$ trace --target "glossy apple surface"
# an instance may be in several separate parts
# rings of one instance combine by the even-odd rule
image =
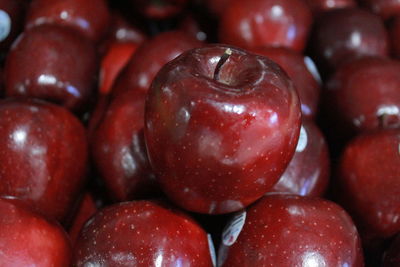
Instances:
[[[166,194],[178,205],[191,211],[214,214],[232,212],[240,209],[255,201],[268,191],[277,181],[292,157],[296,146],[300,128],[300,105],[294,86],[280,67],[269,59],[236,48],[220,45],[190,50],[164,66],[155,79],[149,92],[146,104],[145,123],[145,138],[151,163]]]
[[[314,122],[307,120],[303,120],[302,126],[299,139],[294,156],[293,157],[285,171],[277,183],[273,186],[272,192],[278,192],[296,194],[304,196],[318,196],[322,197],[328,185],[330,173],[330,162],[327,144],[324,137]]]
[[[158,202],[146,201],[139,201],[135,202],[126,202],[107,207],[97,213],[83,228],[75,248],[73,266],[95,266],[102,265],[119,267],[133,265],[138,267],[157,266],[191,266],[196,267],[213,266],[206,232],[194,221],[182,213],[164,206]]]
[[[22,31],[27,4],[24,0],[0,0],[0,50],[5,53],[9,48],[12,43],[21,31]]]
[[[400,129],[395,130],[383,130],[364,134],[357,137],[349,143],[341,157],[338,176],[340,187],[340,198],[345,208],[349,210],[362,230],[370,235],[374,235],[378,237],[390,237],[400,231],[400,198],[398,197],[400,193],[400,185],[398,182],[400,171],[400,155],[399,151],[400,137]]]
[[[146,92],[139,90],[129,90],[118,95],[109,106],[92,139],[92,153],[96,168],[104,180],[109,191],[112,197],[119,201],[125,201],[144,197],[157,191],[158,187],[149,163],[143,136],[145,103]]]
[[[328,11],[332,9],[336,9],[354,7],[357,5],[355,0],[305,0],[305,1],[315,15],[323,15],[323,12]]]
[[[338,126],[344,131],[347,126],[350,130],[364,131],[382,128],[393,128],[400,127],[400,62],[395,60],[373,57],[365,57],[342,65],[326,84],[327,101],[331,102],[329,108],[332,114],[339,122]]]
[[[242,216],[242,220],[236,220],[236,224],[228,224],[224,232],[222,245],[219,251],[218,266],[241,267],[264,266],[290,267],[295,266],[345,266],[364,267],[360,241],[356,228],[348,214],[339,206],[332,202],[318,198],[303,197],[283,194],[273,194],[264,197],[249,208]],[[242,229],[237,227],[242,225]]]
[[[0,162],[3,162],[0,166],[0,194],[13,196],[17,197],[34,206],[45,215],[61,220],[65,218],[80,191],[85,179],[87,158],[87,143],[84,129],[80,122],[69,112],[63,108],[37,100],[31,100],[19,101],[10,99],[0,101]]]
[[[42,24],[53,24],[71,27],[80,32],[88,38],[94,41],[99,41],[104,34],[110,20],[110,16],[106,1],[104,0],[84,0],[86,1],[78,0],[33,0],[30,6],[25,26],[29,29]]]
[[[300,52],[303,50],[306,44],[312,20],[311,12],[306,4],[301,0],[282,0],[278,1],[270,0],[251,0],[247,1],[237,0],[233,0],[229,2],[221,16],[219,32],[219,42],[233,45],[247,49],[255,48],[259,46],[284,46]]]
[[[379,15],[385,19],[388,19],[393,16],[400,14],[400,1],[398,0],[359,0],[360,5],[366,7],[371,11],[378,14]]]
[[[53,266],[66,267],[70,266],[71,260],[71,248],[70,243],[66,234],[60,225],[53,221],[46,219],[17,199],[4,198],[0,198],[0,266],[8,267],[27,266],[55,267]]]
[[[281,66],[285,70],[289,77],[293,82],[297,90],[301,102],[302,118],[314,118],[316,114],[319,100],[321,79],[315,65],[311,59],[307,57],[303,57],[300,53],[285,47],[260,47],[251,51],[269,58]]]
[[[200,47],[204,45],[194,37],[183,32],[179,31],[172,31],[159,34],[151,39],[146,41],[140,45],[126,67],[116,81],[113,90],[114,95],[130,89],[137,89],[147,91],[157,73],[164,65],[184,52],[193,48]]]
[[[354,8],[334,10],[327,12],[316,21],[311,40],[311,48],[317,63],[324,71],[329,73],[336,69],[339,65],[354,58],[368,55],[387,56],[389,51],[388,36],[385,28],[382,19],[378,16],[365,10]]]
[[[95,85],[97,69],[97,61],[95,48],[90,42],[70,29],[51,25],[43,25],[34,28],[26,32],[16,41],[7,57],[5,72],[6,92],[7,96],[30,97],[40,98],[49,101],[54,102],[74,111],[84,109],[92,94]]]

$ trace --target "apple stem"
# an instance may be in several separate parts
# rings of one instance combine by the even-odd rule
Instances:
[[[219,77],[220,71],[223,65],[229,58],[232,54],[232,50],[229,48],[227,48],[224,52],[224,53],[220,58],[215,69],[213,77],[214,80],[219,80]]]

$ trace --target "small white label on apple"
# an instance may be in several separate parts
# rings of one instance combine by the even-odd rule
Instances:
[[[1,41],[5,40],[8,36],[10,32],[11,28],[11,20],[8,14],[8,13],[3,10],[0,9],[0,41]]]
[[[242,211],[235,214],[229,223],[228,223],[223,232],[222,237],[223,244],[226,246],[230,246],[235,243],[245,223],[246,217],[246,211]]]
[[[308,140],[307,133],[303,126],[301,126],[299,139],[297,144],[296,151],[297,152],[303,152],[307,145]]]
[[[316,81],[320,84],[322,84],[322,80],[318,70],[314,62],[310,57],[306,56],[304,58],[304,62],[308,70],[313,76]]]
[[[216,253],[214,245],[211,234],[207,234],[208,242],[209,249],[212,262],[213,266],[214,267],[216,266]]]

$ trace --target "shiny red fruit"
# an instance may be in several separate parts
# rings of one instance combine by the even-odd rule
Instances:
[[[104,117],[100,123],[92,138],[92,153],[95,165],[99,173],[104,180],[107,188],[113,198],[119,201],[125,201],[147,196],[157,191],[158,187],[149,163],[143,135],[145,102],[146,92],[139,90],[129,90],[118,95],[108,107]]]
[[[94,46],[87,40],[69,29],[58,26],[47,25],[43,25],[26,32],[15,42],[7,58],[5,69],[6,89],[7,96],[30,97],[39,98],[53,102],[75,111],[84,109],[92,94],[95,85],[97,68],[96,52]]]
[[[221,16],[224,12],[232,0],[205,0],[205,2],[207,6],[208,9],[215,15]]]
[[[391,128],[400,127],[400,62],[391,59],[371,57],[365,57],[346,64],[342,65],[326,84],[327,101],[329,101],[331,116],[336,118],[340,123],[338,127],[343,129],[348,128],[352,130],[364,131],[381,128]]]
[[[75,248],[73,266],[111,266],[115,267],[130,266],[144,267],[153,266],[189,266],[198,267],[213,266],[210,251],[210,242],[205,231],[194,221],[182,213],[164,206],[157,202],[145,201],[127,202],[107,207],[96,214],[85,226],[82,231]]]
[[[8,50],[12,43],[20,33],[22,31],[27,3],[23,0],[0,0],[0,51],[5,52]]]
[[[246,1],[240,0],[234,0],[229,2],[221,16],[219,35],[220,42],[237,46],[248,49],[255,48],[261,46],[284,46],[300,52],[305,48],[312,20],[312,15],[307,5],[301,0],[282,0],[278,1],[270,0],[250,0]]]
[[[64,219],[77,197],[85,180],[87,157],[87,147],[85,131],[80,122],[69,112],[63,108],[37,100],[18,101],[9,99],[0,101],[0,194],[15,196],[34,206],[44,214],[60,220]]]
[[[130,60],[128,64],[117,79],[112,93],[115,95],[121,92],[131,89],[147,91],[157,73],[164,65],[184,52],[193,48],[200,47],[204,45],[194,37],[183,32],[179,31],[172,31],[159,34],[151,39],[146,41],[141,45],[139,46],[134,55]]]
[[[339,65],[355,58],[370,55],[384,56],[388,55],[389,49],[388,40],[388,36],[382,20],[380,17],[365,10],[353,8],[347,9],[338,9],[327,12],[316,21],[311,43],[312,51],[319,66],[327,72],[331,72],[336,69]]]
[[[374,235],[378,237],[390,237],[400,231],[400,183],[398,182],[400,173],[400,129],[394,130],[384,130],[368,133],[357,137],[347,145],[341,158],[339,170],[340,196],[342,202],[345,208],[349,210],[363,231],[370,235]]]
[[[323,15],[323,12],[328,11],[334,9],[338,9],[345,8],[354,7],[357,5],[355,0],[304,0],[310,8],[314,14],[315,15]]]
[[[297,90],[301,102],[302,118],[314,118],[316,114],[319,100],[321,78],[315,65],[310,57],[304,57],[299,53],[290,49],[282,47],[262,47],[251,50],[256,53],[267,57],[279,64],[286,72],[293,82]]]
[[[400,1],[398,0],[359,0],[360,5],[367,7],[369,10],[381,16],[382,18],[387,19],[391,18],[393,16],[400,14]]]
[[[339,206],[332,202],[318,198],[301,197],[283,194],[272,194],[265,197],[252,206],[248,210],[236,215],[235,220],[225,228],[218,258],[218,266],[241,267],[266,266],[282,267],[305,266],[345,266],[364,267],[360,241],[356,228],[348,214]]]
[[[296,146],[300,128],[300,105],[294,86],[282,69],[275,63],[264,57],[231,47],[222,45],[216,45],[189,51],[164,66],[155,79],[149,92],[146,104],[145,123],[145,138],[151,163],[165,192],[177,205],[192,211],[214,214],[237,211],[255,201],[268,191],[277,181],[292,157]]]
[[[399,15],[394,18],[389,28],[390,41],[391,41],[392,54],[395,58],[400,59],[400,12]]]
[[[303,122],[298,143],[296,149],[295,153],[284,173],[279,180],[273,187],[272,192],[279,192],[296,194],[304,196],[323,196],[328,185],[330,173],[330,164],[327,144],[324,137],[314,122],[307,120]]]
[[[17,199],[4,198],[0,198],[0,266],[5,267],[35,266],[46,267],[69,267],[71,260],[71,247],[67,236],[62,227],[54,221],[48,220]]]
[[[133,5],[147,17],[151,19],[164,19],[176,15],[182,11],[189,0],[131,0]]]
[[[32,28],[39,25],[46,24],[53,24],[70,27],[80,32],[88,38],[94,41],[99,41],[102,36],[104,35],[110,20],[110,16],[106,1],[104,0],[33,0],[30,6],[30,9],[28,13],[26,24],[26,28]]]

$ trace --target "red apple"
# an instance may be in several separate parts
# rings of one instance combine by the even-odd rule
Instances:
[[[85,179],[87,158],[87,147],[85,131],[80,122],[69,112],[63,108],[37,100],[18,101],[9,99],[0,102],[0,186],[0,194],[15,196],[34,206],[44,214],[62,221],[68,213],[80,191]]]
[[[400,171],[400,156],[399,152],[400,144],[400,130],[389,129],[366,133],[357,137],[348,144],[341,158],[338,175],[338,182],[340,186],[338,191],[340,200],[344,207],[350,211],[361,230],[370,236],[383,237],[388,237],[392,236],[400,231],[400,183],[398,182]]]
[[[38,25],[47,24],[54,24],[71,27],[80,32],[88,38],[94,41],[99,41],[104,34],[110,19],[109,11],[105,0],[33,0],[30,6],[30,9],[28,13],[26,24],[26,28],[32,28]]]
[[[164,65],[184,52],[190,49],[203,46],[203,44],[194,37],[178,30],[169,32],[162,33],[149,40],[145,41],[142,45],[139,46],[134,55],[130,60],[128,64],[117,79],[113,91],[114,95],[130,89],[137,89],[147,91],[157,73]]]
[[[300,128],[300,105],[294,86],[282,69],[275,63],[264,57],[249,53],[243,50],[223,45],[218,45],[190,50],[163,67],[155,78],[147,97],[145,119],[145,135],[149,156],[154,170],[166,194],[178,205],[190,211],[213,214],[233,212],[245,207],[265,194],[277,181],[292,157],[296,146]]]
[[[272,194],[265,197],[253,205],[248,210],[237,214],[224,230],[218,258],[218,266],[240,267],[269,266],[289,267],[296,266],[345,266],[364,267],[360,241],[356,228],[348,214],[340,207],[334,203],[323,199],[295,196],[283,194]]]
[[[365,57],[360,59],[352,61],[339,67],[337,71],[326,84],[326,101],[330,102],[326,107],[337,122],[339,130],[345,131],[348,127],[350,132],[354,130],[359,131],[365,131],[380,128],[393,128],[400,127],[400,62],[391,59],[372,57]]]
[[[138,201],[136,202],[126,202],[107,207],[96,214],[83,228],[75,248],[73,266],[111,266],[115,267],[130,266],[146,267],[151,266],[191,266],[196,267],[213,266],[209,241],[206,233],[199,225],[186,215],[180,212],[153,201]]]
[[[164,19],[176,15],[182,11],[186,4],[187,4],[188,0],[131,0],[133,5],[147,17],[153,19]]]
[[[66,267],[70,266],[71,259],[71,247],[70,242],[66,234],[60,225],[53,221],[47,219],[17,199],[6,198],[2,197],[0,201],[0,266],[5,267],[35,266],[46,267]]]
[[[302,123],[300,135],[295,154],[289,164],[284,173],[271,191],[276,192],[280,192],[296,194],[304,196],[321,196],[324,194],[329,182],[330,168],[329,156],[327,144],[322,134],[314,122],[307,120]]]
[[[97,209],[96,204],[91,194],[89,193],[85,193],[81,201],[71,226],[69,227],[68,234],[73,245],[75,244],[78,238],[80,232],[84,225],[89,219],[89,218],[97,212]]]
[[[233,0],[205,0],[207,7],[212,13],[218,16],[221,16],[225,11],[232,1]]]
[[[282,0],[278,1],[272,0],[250,0],[246,1],[240,0],[231,0],[227,6],[221,16],[219,32],[219,38],[220,42],[229,44],[249,49],[261,46],[284,46],[300,52],[305,48],[306,43],[312,20],[311,12],[306,4],[301,0]]]
[[[385,19],[388,19],[395,15],[400,14],[400,1],[398,0],[359,0],[360,5],[367,7],[370,10],[375,13],[376,13]]]
[[[44,99],[61,105],[75,111],[80,111],[85,108],[92,94],[96,79],[97,65],[96,52],[93,44],[70,29],[58,26],[48,25],[42,25],[31,29],[23,34],[14,44],[7,58],[5,69],[6,96],[31,97]]]
[[[27,3],[23,0],[0,0],[0,50],[5,53],[9,48],[12,43],[19,34],[22,31]]]
[[[92,138],[92,153],[95,165],[99,173],[104,180],[107,188],[113,198],[119,201],[123,201],[135,199],[147,196],[157,192],[158,187],[149,163],[143,136],[144,118],[144,109],[146,92],[139,90],[129,90],[118,95],[109,106],[104,117],[100,123]]]
[[[355,0],[304,0],[316,16],[322,15],[324,14],[323,12],[335,9],[345,8],[354,7],[357,5]]]
[[[338,9],[327,12],[316,21],[311,43],[311,49],[319,66],[326,74],[333,71],[341,64],[354,58],[369,55],[385,56],[389,53],[388,38],[387,33],[381,18],[365,10],[354,8],[348,8],[346,9]]]
[[[389,28],[390,40],[391,41],[392,55],[398,59],[400,59],[400,12],[399,15],[395,17],[394,18]]]
[[[256,53],[267,57],[271,59],[281,66],[292,80],[297,90],[300,99],[303,118],[314,118],[317,112],[317,109],[320,92],[320,88],[319,83],[321,83],[321,78],[315,65],[310,57],[304,57],[299,53],[286,47],[261,47],[251,50]]]

